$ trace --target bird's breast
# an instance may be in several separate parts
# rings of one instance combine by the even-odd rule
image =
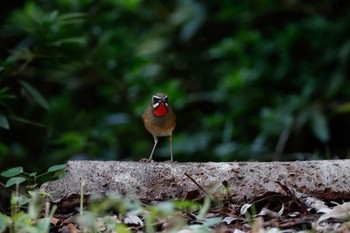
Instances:
[[[143,119],[145,127],[149,132],[155,136],[161,137],[164,136],[170,136],[176,125],[176,118],[174,114],[170,111],[161,117],[158,117],[152,113],[152,110],[149,114],[149,112],[144,114]]]

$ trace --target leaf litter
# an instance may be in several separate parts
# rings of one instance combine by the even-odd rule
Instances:
[[[216,232],[221,233],[232,232],[237,233],[246,232],[271,233],[280,232],[284,233],[301,232],[350,232],[350,203],[340,199],[336,202],[326,202],[299,192],[285,184],[277,183],[281,186],[282,192],[267,192],[250,200],[230,200],[227,195],[225,200],[216,200],[217,195],[208,195],[200,189],[191,191],[185,198],[194,200],[180,200],[165,202],[159,202],[155,201],[151,204],[141,204],[142,208],[122,211],[111,208],[103,215],[93,218],[83,218],[78,208],[64,213],[56,213],[51,220],[51,232],[77,233],[86,232],[104,232],[108,233],[121,232],[177,232],[181,233],[200,232]]]

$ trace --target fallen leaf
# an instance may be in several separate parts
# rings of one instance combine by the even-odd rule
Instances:
[[[57,225],[57,224],[60,220],[57,218],[52,217],[50,220],[51,224],[56,225]]]
[[[223,222],[227,224],[231,224],[232,222],[237,220],[237,218],[229,217],[224,217],[226,218],[222,219],[222,223]]]
[[[68,226],[67,226],[72,233],[78,233],[81,231],[79,230],[78,230],[76,226],[74,224],[70,223],[69,222]]]
[[[319,224],[324,221],[329,220],[337,221],[338,222],[342,222],[350,220],[350,202],[349,202],[344,203],[344,204],[336,206],[330,211],[329,212],[322,215],[321,216],[317,221],[318,225]]]
[[[275,219],[278,218],[276,219],[280,218],[281,215],[278,213],[274,211],[272,211],[266,208],[262,208],[262,210],[255,216],[267,217],[271,219]]]
[[[253,204],[246,203],[248,204],[245,204],[241,207],[240,212],[241,215],[244,215],[252,205]]]
[[[124,223],[127,224],[137,225],[142,226],[144,225],[142,220],[136,215],[127,215],[124,219]]]

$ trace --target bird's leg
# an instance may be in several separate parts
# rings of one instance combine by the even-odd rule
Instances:
[[[172,144],[172,135],[169,136],[170,149],[170,153],[171,157],[170,161],[172,162],[173,160]]]
[[[151,160],[155,149],[158,142],[158,138],[157,137],[153,135],[154,139],[154,144],[153,148],[151,152],[151,154],[149,158],[149,160]]]

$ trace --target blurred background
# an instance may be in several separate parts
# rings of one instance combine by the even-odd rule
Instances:
[[[174,156],[176,161],[247,161],[296,160],[349,158],[350,144],[350,82],[349,77],[350,37],[350,1],[309,1],[287,0],[233,1],[225,0],[211,1],[179,0],[175,1],[109,0],[92,1],[88,0],[24,1],[12,0],[1,8],[0,53],[0,171],[15,166],[22,166],[29,171],[45,171],[50,166],[74,159],[109,160],[138,160],[149,156],[153,143],[152,135],[144,129],[141,117],[154,92],[166,92],[177,115],[177,125],[173,136]],[[168,138],[162,138],[155,152],[155,161],[169,160]]]

